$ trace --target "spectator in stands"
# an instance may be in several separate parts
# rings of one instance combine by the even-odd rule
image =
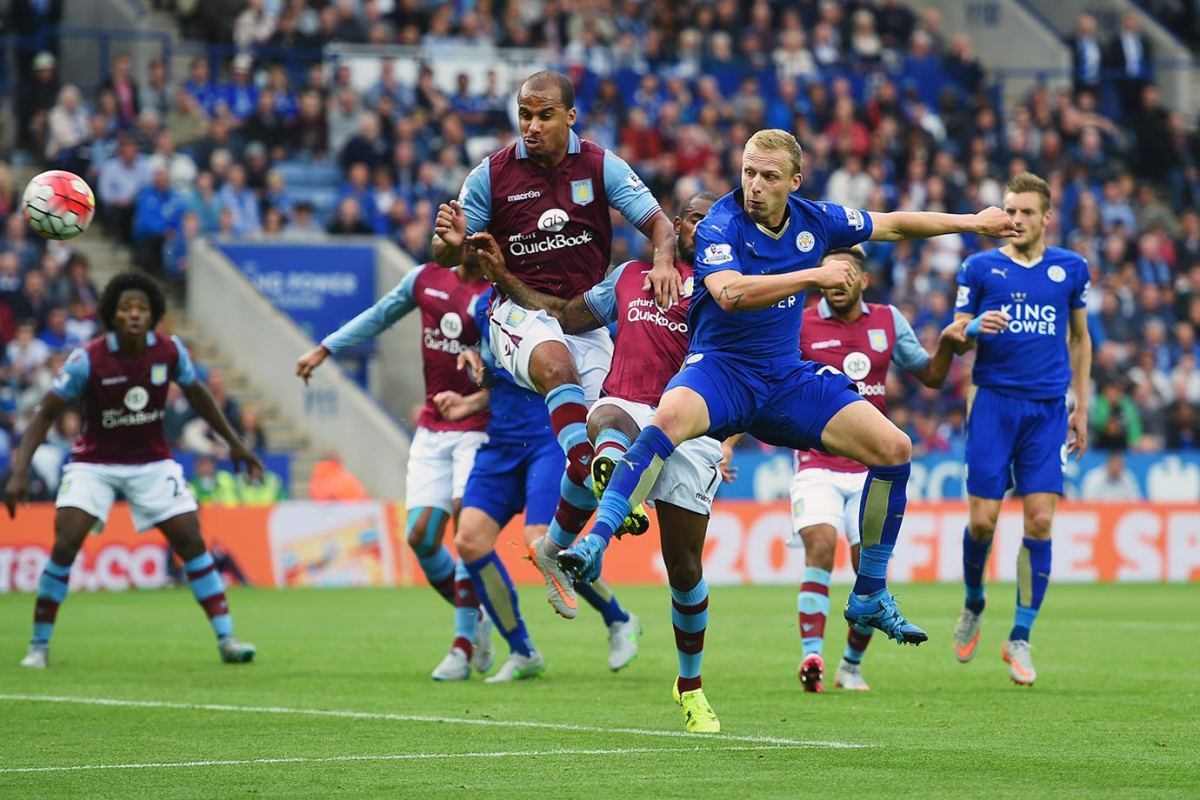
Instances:
[[[217,468],[216,461],[211,455],[204,454],[197,457],[194,463],[194,476],[189,482],[189,486],[198,503],[204,505],[237,506],[239,502],[236,479],[232,472]]]
[[[373,229],[363,216],[361,205],[354,196],[346,196],[338,203],[337,210],[327,229],[328,233],[335,235],[365,235],[373,233]]]
[[[188,155],[177,150],[174,138],[169,131],[161,131],[156,137],[154,151],[149,158],[148,166],[152,173],[160,169],[168,171],[170,185],[177,193],[186,194],[195,185],[198,169],[193,159]]]
[[[117,155],[103,164],[100,170],[98,190],[101,214],[112,232],[122,241],[126,243],[130,241],[134,204],[139,193],[150,181],[148,165],[144,156],[139,154],[135,140],[126,134],[119,139]]]
[[[323,237],[323,230],[315,218],[314,209],[311,203],[302,200],[293,207],[292,214],[284,232],[284,238],[295,240],[309,240]]]
[[[52,307],[60,306],[65,308],[71,298],[71,288],[69,279],[64,270],[64,262],[60,260],[60,253],[49,249],[43,254],[40,264],[40,269],[44,283],[44,294],[47,304]]]
[[[261,418],[257,407],[250,405],[243,407],[240,421],[244,439],[249,447],[257,453],[262,453],[268,450],[267,438],[261,422]]]
[[[139,86],[132,76],[133,64],[130,55],[123,53],[117,56],[112,63],[110,75],[100,86],[100,91],[111,91],[116,99],[117,115],[120,128],[132,128],[141,112]]]
[[[18,146],[34,152],[44,152],[45,146],[47,116],[58,96],[59,84],[56,74],[57,58],[50,51],[41,51],[32,59],[32,76],[21,80],[17,86],[16,106],[18,125],[17,136]]]
[[[98,323],[91,315],[87,306],[81,299],[74,298],[68,306],[68,318],[65,324],[65,329],[68,349],[82,346],[96,336],[99,331]]]
[[[89,314],[93,312],[98,303],[99,291],[90,277],[90,264],[86,255],[76,251],[69,256],[66,267],[67,279],[70,291],[70,297],[83,303]]]
[[[386,162],[390,149],[386,140],[382,137],[378,118],[374,112],[368,111],[360,115],[358,132],[347,140],[340,153],[339,163],[343,170],[350,170],[352,165],[364,164],[372,170]]]
[[[1143,428],[1140,412],[1133,400],[1126,394],[1124,381],[1114,380],[1104,385],[1100,394],[1094,402],[1090,419],[1094,432],[1094,446],[1099,449],[1122,450],[1135,446],[1141,437]]]
[[[1153,48],[1149,39],[1142,34],[1140,20],[1136,12],[1128,11],[1122,16],[1119,30],[1108,46],[1108,65],[1119,74],[1116,83],[1125,115],[1133,120],[1140,109],[1143,88],[1151,83],[1152,77]]]
[[[35,333],[44,327],[47,316],[52,305],[46,295],[46,282],[43,273],[38,269],[33,269],[26,273],[23,279],[21,293],[12,300],[14,315],[18,320],[24,319],[33,321]]]
[[[71,84],[66,84],[59,91],[57,104],[48,112],[48,132],[46,140],[45,155],[47,160],[61,163],[72,157],[76,148],[87,140],[89,132],[89,120],[87,112],[83,106],[78,88]]]
[[[17,322],[15,336],[6,346],[5,353],[10,375],[19,385],[28,386],[35,373],[49,360],[52,350],[46,343],[37,338],[38,320],[31,318],[22,318]]]
[[[342,464],[339,454],[330,451],[319,461],[314,464],[309,484],[309,495],[311,499],[321,501],[342,501],[371,499],[363,484]]]
[[[140,192],[136,201],[133,224],[133,243],[137,251],[137,262],[145,269],[156,275],[163,275],[163,245],[167,239],[177,234],[186,206],[185,198],[171,186],[171,178],[167,168],[161,166],[154,171],[152,183]]]
[[[68,350],[72,345],[67,329],[68,312],[66,308],[61,306],[55,306],[50,309],[44,329],[39,333],[38,338],[46,344],[52,352]]]
[[[1098,37],[1096,19],[1089,12],[1079,16],[1075,35],[1067,39],[1072,53],[1072,71],[1075,91],[1099,92],[1104,64],[1104,52]]]
[[[172,91],[168,81],[167,70],[161,58],[155,57],[149,63],[147,81],[139,88],[138,103],[141,108],[154,110],[160,119],[165,120],[170,112],[172,104]]]
[[[246,120],[256,109],[258,90],[253,81],[253,57],[246,53],[241,53],[234,57],[231,67],[232,79],[230,83],[222,87],[221,99],[231,115],[239,122]]]
[[[17,209],[20,208],[17,188],[14,183],[12,170],[8,163],[0,161],[0,222],[2,222]]]
[[[1086,474],[1081,483],[1081,499],[1097,502],[1134,502],[1141,499],[1141,491],[1132,473],[1126,468],[1123,454],[1119,451],[1111,451],[1103,467],[1097,467]]]
[[[233,217],[233,232],[239,236],[258,232],[261,228],[258,198],[247,185],[245,167],[240,164],[233,164],[229,169],[226,183],[216,195],[221,208],[231,210]]]
[[[277,20],[275,14],[267,12],[264,8],[264,0],[248,0],[245,9],[235,18],[232,35],[234,45],[240,50],[251,50],[257,46],[265,44],[274,34]]]
[[[1194,404],[1181,397],[1176,400],[1169,409],[1168,415],[1166,443],[1168,448],[1175,449],[1197,449],[1200,445],[1200,412]]]
[[[261,507],[273,505],[287,498],[287,494],[280,476],[272,470],[264,468],[256,479],[247,472],[243,472],[235,476],[237,494],[240,505],[250,507]]]
[[[295,155],[315,159],[324,158],[330,149],[330,141],[328,121],[323,107],[320,93],[309,89],[301,95],[296,123],[292,129],[289,147]]]
[[[362,112],[358,96],[352,88],[342,88],[330,103],[327,115],[328,147],[332,152],[340,154],[346,145],[360,129]]]
[[[290,133],[284,119],[277,111],[274,91],[268,88],[262,91],[258,96],[254,113],[243,124],[242,133],[245,140],[252,143],[257,142],[264,146],[270,154],[271,158],[278,160],[285,156],[285,149]]]

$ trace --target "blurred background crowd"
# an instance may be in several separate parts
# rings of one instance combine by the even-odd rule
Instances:
[[[406,80],[387,58],[370,87],[357,86],[349,65],[321,52],[330,43],[402,44],[418,50],[429,63],[508,48],[539,48],[577,83],[578,133],[625,157],[671,214],[691,191],[732,189],[744,140],[759,127],[789,128],[805,147],[803,195],[866,209],[968,212],[1000,203],[1007,176],[1029,169],[1048,178],[1055,198],[1048,240],[1086,255],[1093,273],[1088,313],[1095,347],[1091,409],[1093,447],[1142,451],[1197,447],[1200,432],[1200,142],[1192,120],[1165,107],[1157,88],[1153,47],[1130,14],[1112,38],[1098,39],[1096,21],[1084,15],[1069,43],[1075,61],[1070,89],[1035,88],[1013,102],[998,90],[967,37],[947,30],[936,10],[917,11],[899,0],[850,1],[524,0],[163,0],[186,35],[216,45],[176,75],[159,59],[137,73],[129,56],[114,50],[102,83],[88,92],[58,80],[60,47],[52,32],[61,1],[13,0],[8,30],[43,30],[42,47],[13,53],[14,160],[77,171],[96,188],[103,226],[150,272],[179,282],[187,273],[189,248],[200,235],[301,240],[330,233],[386,235],[419,261],[427,259],[435,206],[453,195],[481,155],[513,140],[513,86],[492,72],[479,79],[463,71],[452,91],[440,87],[428,67]],[[2,401],[12,429],[43,389],[66,349],[93,334],[96,293],[85,257],[32,239],[21,220],[12,171],[0,164],[0,335],[5,343]],[[965,256],[992,244],[969,236],[945,236],[925,243],[871,246],[869,300],[898,304],[930,349],[953,314],[954,277]],[[936,393],[897,375],[888,387],[895,420],[911,434],[917,453],[961,453],[970,357],[957,361],[948,390]],[[1196,3],[1147,2],[1184,40],[1197,41]],[[622,221],[615,226],[614,263],[646,254],[646,240]],[[170,426],[178,444],[203,452],[202,437],[181,417]],[[253,409],[227,410],[236,423],[253,431]]]

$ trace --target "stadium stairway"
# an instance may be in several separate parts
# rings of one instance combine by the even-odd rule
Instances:
[[[290,475],[286,476],[292,498],[307,498],[309,481],[313,466],[321,455],[295,424],[284,416],[242,372],[235,367],[231,359],[195,326],[190,324],[183,308],[174,307],[169,311],[165,325],[187,343],[195,360],[207,368],[220,370],[225,376],[228,392],[242,408],[253,406],[258,410],[270,452],[287,454],[290,459]]]

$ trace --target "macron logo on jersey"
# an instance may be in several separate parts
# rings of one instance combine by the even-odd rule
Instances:
[[[705,250],[702,259],[705,263],[714,266],[729,263],[733,260],[732,249],[731,245],[722,243],[709,245]]]

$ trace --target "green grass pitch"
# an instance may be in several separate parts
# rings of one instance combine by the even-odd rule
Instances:
[[[427,676],[450,642],[451,610],[428,590],[232,591],[230,599],[239,635],[259,645],[259,662],[246,667],[220,665],[210,632],[186,589],[144,593],[71,595],[61,610],[49,670],[34,673],[17,667],[28,637],[32,597],[0,595],[0,798],[428,797],[740,798],[797,797],[1200,797],[1200,590],[1184,585],[1052,585],[1033,637],[1039,681],[1033,689],[1012,686],[999,654],[1014,608],[1012,586],[993,587],[979,654],[969,666],[955,662],[949,638],[961,599],[957,586],[900,586],[901,608],[930,631],[931,642],[919,648],[901,648],[876,636],[864,666],[871,693],[803,695],[795,675],[799,654],[793,587],[716,588],[712,595],[704,674],[706,691],[724,726],[718,736],[688,736],[670,696],[675,659],[665,588],[624,588],[619,594],[646,627],[640,657],[619,675],[606,671],[606,631],[588,608],[573,622],[558,620],[532,586],[520,593],[533,638],[548,660],[544,677],[512,685],[435,684]],[[826,646],[830,679],[844,640],[843,624],[832,619]],[[839,608],[844,587],[834,587],[834,608]]]

